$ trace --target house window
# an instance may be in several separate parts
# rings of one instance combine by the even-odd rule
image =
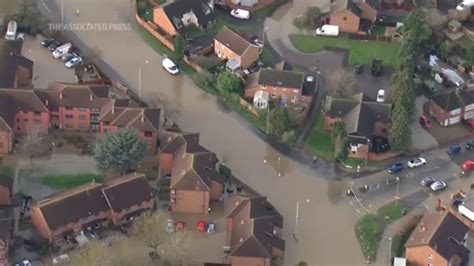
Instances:
[[[291,98],[292,102],[295,102],[297,98],[297,96],[292,96]]]
[[[152,137],[152,132],[150,132],[146,131],[148,132],[144,132],[144,136],[147,137]]]
[[[79,108],[79,111],[87,111],[87,108]]]
[[[170,192],[171,195],[175,195],[176,193],[177,192],[173,189],[171,189]]]
[[[73,115],[66,115],[65,118],[69,120],[72,119],[73,119]]]
[[[272,98],[276,98],[279,96],[275,93],[272,93],[271,96]]]
[[[65,110],[73,110],[73,107],[65,107]]]
[[[79,124],[79,128],[81,129],[85,129],[86,127],[87,126],[83,124]]]
[[[86,119],[86,115],[80,115],[78,116],[79,120],[85,120]]]
[[[20,122],[20,119],[18,118],[15,120],[18,122]]]
[[[347,19],[347,17],[343,17],[343,20],[346,21]]]
[[[36,116],[40,116],[41,114],[41,112],[35,112],[34,115]]]
[[[171,204],[175,204],[176,203],[176,199],[174,198],[170,198],[170,202]]]
[[[26,118],[22,121],[26,122],[30,121]]]
[[[431,254],[428,254],[428,258],[431,260],[435,259],[433,258],[435,257]]]

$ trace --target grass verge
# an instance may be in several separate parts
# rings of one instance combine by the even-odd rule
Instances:
[[[12,170],[10,167],[5,166],[1,166],[0,169],[0,174],[6,176],[10,178],[13,178],[14,174],[13,168]]]
[[[380,242],[384,228],[384,224],[377,216],[370,214],[366,214],[358,220],[354,228],[356,236],[358,240],[364,255],[370,262],[375,260]]]
[[[335,150],[330,133],[324,130],[324,117],[321,113],[318,117],[315,125],[308,136],[305,143],[304,150],[309,153],[314,154],[327,160],[334,161],[334,154]]]
[[[48,175],[41,178],[41,183],[49,187],[57,189],[66,189],[73,188],[92,181],[99,182],[99,183],[103,181],[103,176],[92,174],[79,174],[75,175]]]
[[[393,256],[400,257],[404,257],[404,246],[406,242],[409,238],[411,234],[415,229],[417,225],[421,218],[421,216],[417,217],[414,217],[412,221],[400,232],[392,237],[392,252]]]
[[[377,211],[380,216],[383,217],[387,224],[399,219],[400,218],[405,214],[408,212],[408,208],[403,204],[399,201],[393,201],[379,208]]]
[[[348,49],[350,51],[349,58],[349,63],[352,64],[358,63],[367,64],[371,64],[373,59],[377,58],[382,60],[384,65],[394,66],[396,62],[398,55],[399,46],[394,43],[360,40],[355,40],[342,37],[309,36],[298,34],[290,34],[290,39],[295,48],[302,52],[309,53],[313,53],[321,50],[327,47],[332,47]]]

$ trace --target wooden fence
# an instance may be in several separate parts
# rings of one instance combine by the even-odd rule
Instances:
[[[161,31],[154,23],[147,21],[143,20],[138,14],[138,11],[135,15],[135,16],[137,23],[141,26],[156,38],[164,45],[169,49],[173,51],[174,51],[174,47],[173,43],[169,38],[159,32]]]
[[[348,37],[351,39],[359,40],[376,41],[388,42],[392,42],[392,37],[386,36],[376,35],[358,34],[348,34]]]
[[[257,110],[252,104],[248,102],[244,99],[241,97],[240,96],[239,101],[240,105],[244,107],[247,110],[255,115],[258,115]]]

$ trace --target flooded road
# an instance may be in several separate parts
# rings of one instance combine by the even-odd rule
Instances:
[[[202,144],[217,154],[218,158],[226,157],[226,164],[232,168],[233,173],[261,194],[266,196],[285,218],[284,231],[286,246],[284,265],[294,265],[300,261],[306,261],[310,265],[366,265],[353,232],[354,218],[347,205],[338,205],[338,193],[339,181],[335,180],[328,181],[325,177],[332,171],[322,171],[316,172],[307,167],[299,165],[276,151],[259,138],[245,121],[236,114],[223,109],[216,101],[215,97],[208,95],[194,85],[191,79],[183,75],[171,76],[163,71],[161,65],[162,57],[145,42],[135,28],[129,31],[79,31],[74,34],[89,46],[100,49],[102,59],[107,63],[134,88],[138,88],[138,69],[142,65],[142,96],[160,92],[174,100],[180,106],[181,115],[177,122],[183,130],[200,133]],[[70,22],[107,23],[132,23],[130,14],[131,10],[131,0],[63,0],[65,17]],[[296,202],[309,198],[312,202],[300,205],[300,216],[298,224],[297,241],[293,238],[295,224]],[[54,8],[55,0],[43,0],[55,17],[58,7]],[[80,17],[74,14],[76,9],[80,9]],[[342,249],[345,255],[339,254]]]

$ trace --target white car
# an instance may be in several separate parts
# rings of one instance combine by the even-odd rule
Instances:
[[[230,15],[236,18],[241,19],[248,20],[250,17],[250,12],[246,10],[240,9],[232,9],[230,13]]]
[[[65,63],[65,67],[69,69],[72,68],[77,65],[83,62],[82,58],[78,56],[76,57],[74,57]]]
[[[68,53],[69,53],[70,49],[72,48],[72,44],[71,43],[67,43],[58,47],[54,50],[52,54],[54,58],[58,59],[59,58]]]
[[[445,189],[447,187],[447,183],[443,181],[437,181],[432,184],[431,185],[430,187],[432,191],[439,191]]]
[[[408,167],[413,168],[425,165],[427,163],[426,159],[425,159],[421,157],[417,157],[419,158],[415,158],[408,161],[407,164]]]
[[[376,101],[379,102],[385,102],[385,90],[381,89],[379,90],[378,91]]]
[[[458,11],[462,11],[468,8],[472,8],[470,7],[474,6],[474,0],[465,0],[463,1],[457,5],[456,10]]]
[[[25,39],[25,33],[18,33],[16,37],[16,40],[19,40],[24,41]]]
[[[165,231],[168,233],[173,233],[175,230],[175,221],[172,219],[167,219],[166,228],[165,226]]]
[[[52,263],[55,264],[59,264],[63,262],[69,261],[69,257],[68,254],[62,254],[58,256],[54,258],[53,257]]]
[[[179,70],[175,63],[170,59],[168,58],[164,58],[162,62],[162,67],[168,72],[173,75],[175,75],[179,73]]]
[[[22,266],[31,266],[32,265],[30,261],[28,260],[23,260],[22,262]]]

